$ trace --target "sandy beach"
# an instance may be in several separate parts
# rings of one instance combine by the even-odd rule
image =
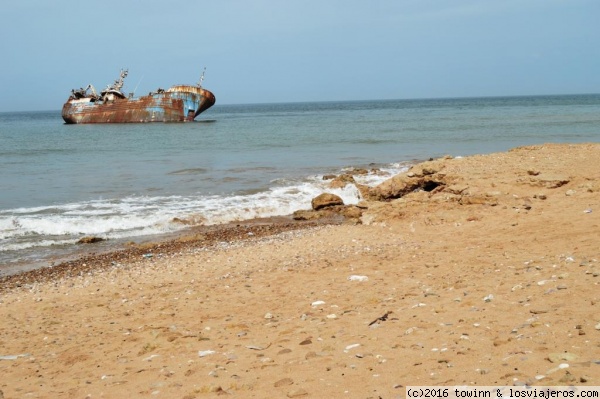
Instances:
[[[342,222],[295,222],[290,219],[236,225],[184,237],[169,243],[155,243],[0,279],[0,398],[197,398],[223,396],[246,398],[404,398],[406,385],[600,385],[600,144],[543,144],[493,154],[433,160],[415,166],[409,171],[365,192],[360,217]]]

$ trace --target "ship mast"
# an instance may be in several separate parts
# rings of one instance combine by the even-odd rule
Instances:
[[[206,67],[204,67],[204,69],[201,75],[200,79],[198,83],[198,87],[202,87],[202,83],[204,79],[206,70]]]
[[[124,79],[127,77],[128,73],[128,69],[123,70],[122,68],[121,70],[119,79],[115,80],[115,82],[113,86],[114,89],[120,92],[124,84]]]
[[[111,85],[107,85],[106,89],[103,92],[115,91],[120,92],[124,84],[124,80],[127,76],[128,75],[128,71],[126,68],[125,70],[121,69],[120,73],[120,77],[114,81],[115,82]]]

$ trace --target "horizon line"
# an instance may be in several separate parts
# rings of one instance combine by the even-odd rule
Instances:
[[[346,100],[318,100],[296,101],[264,102],[242,103],[229,103],[215,104],[215,106],[237,106],[260,105],[291,104],[326,103],[342,103],[361,102],[384,101],[390,101],[443,100],[476,99],[509,98],[530,97],[551,97],[574,96],[589,96],[600,95],[600,93],[589,92],[591,93],[546,94],[528,94],[506,95],[492,95],[470,96],[431,97],[397,98],[362,99]],[[61,109],[46,109],[44,110],[22,110],[0,111],[0,114],[9,113],[21,113],[44,112],[61,112]]]

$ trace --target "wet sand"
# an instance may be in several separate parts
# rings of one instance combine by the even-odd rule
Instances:
[[[436,160],[415,166],[407,175],[383,184],[363,206],[362,224],[301,223],[284,220],[225,226],[168,242],[146,244],[0,280],[0,389],[4,397],[61,398],[139,397],[192,398],[227,396],[244,398],[299,397],[404,398],[406,385],[600,385],[600,144],[547,144],[480,156]],[[411,178],[431,182],[396,199],[388,197]]]

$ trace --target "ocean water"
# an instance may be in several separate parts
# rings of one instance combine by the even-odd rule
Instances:
[[[268,104],[252,105],[215,105],[192,123],[162,124],[64,125],[59,111],[0,113],[0,275],[41,264],[56,256],[67,256],[78,248],[75,244],[81,237],[93,235],[114,240],[130,240],[173,232],[184,228],[175,218],[206,224],[290,214],[297,209],[309,209],[311,199],[328,189],[322,178],[324,174],[338,174],[351,167],[377,168],[385,173],[374,173],[361,178],[361,183],[375,185],[417,161],[445,155],[462,156],[504,151],[517,146],[553,142],[597,142],[600,138],[600,95],[575,95],[571,96],[549,96]],[[347,203],[357,203],[360,199],[356,188],[349,187],[335,191]]]

